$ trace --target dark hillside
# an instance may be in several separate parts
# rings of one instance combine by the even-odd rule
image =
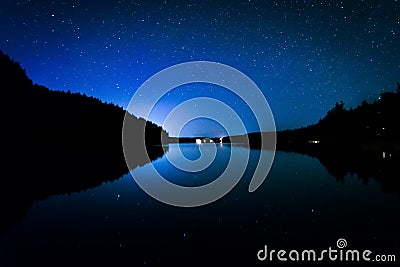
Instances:
[[[398,117],[400,113],[400,84],[397,82],[397,91],[382,93],[378,100],[371,103],[364,101],[357,108],[345,109],[343,102],[339,102],[316,124],[298,129],[281,131],[277,133],[277,150],[290,151],[306,154],[317,158],[339,182],[343,182],[346,174],[355,174],[367,184],[370,177],[380,182],[384,191],[391,191],[400,192],[400,181],[397,167],[400,162],[400,126]]]
[[[0,51],[0,86],[2,94],[2,122],[1,129],[2,133],[1,146],[3,157],[6,161],[2,163],[3,171],[0,181],[0,207],[3,212],[0,230],[22,215],[33,201],[45,198],[50,195],[75,192],[87,189],[118,178],[128,172],[122,150],[122,123],[126,112],[122,108],[109,103],[104,103],[98,99],[77,93],[52,91],[43,86],[33,84],[19,64]],[[153,145],[159,144],[161,134],[167,135],[161,127],[137,118],[132,115],[128,115],[128,122],[133,128],[139,130],[146,125],[146,142],[151,159],[163,155],[162,148],[154,149]],[[135,152],[135,162],[130,162],[130,168],[147,163],[145,147],[136,147]],[[141,132],[132,131],[136,138],[141,136]]]

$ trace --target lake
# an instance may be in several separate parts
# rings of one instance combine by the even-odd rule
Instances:
[[[400,193],[387,193],[381,190],[381,184],[370,178],[367,183],[355,175],[347,175],[341,184],[328,173],[318,159],[296,153],[276,152],[274,163],[264,183],[253,193],[248,193],[250,179],[260,151],[251,148],[249,164],[243,177],[233,190],[216,202],[196,208],[183,208],[166,205],[152,198],[140,189],[129,173],[119,179],[79,193],[52,196],[33,205],[24,217],[0,238],[0,266],[74,266],[87,264],[91,266],[124,264],[129,266],[166,265],[207,265],[243,263],[248,266],[257,265],[266,266],[267,262],[258,262],[256,254],[265,245],[272,249],[311,249],[320,250],[335,246],[338,238],[345,238],[350,249],[369,249],[377,253],[396,254],[400,261]],[[145,176],[151,164],[170,181],[180,185],[195,186],[209,183],[225,169],[231,150],[246,156],[247,148],[239,146],[217,145],[216,159],[206,170],[195,173],[189,173],[178,170],[168,162],[167,157],[174,158],[180,150],[187,158],[193,160],[199,157],[198,144],[174,144],[169,147],[168,154],[134,170]]]

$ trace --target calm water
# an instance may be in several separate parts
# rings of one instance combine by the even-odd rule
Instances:
[[[396,254],[399,261],[400,235],[400,194],[382,192],[380,185],[371,179],[367,185],[355,176],[347,176],[344,184],[338,184],[335,178],[329,175],[317,159],[294,153],[277,152],[271,171],[262,186],[252,194],[247,191],[252,171],[259,154],[259,150],[251,150],[249,167],[238,185],[223,198],[211,204],[196,208],[179,208],[166,205],[151,198],[140,189],[129,174],[116,181],[83,192],[50,197],[34,204],[23,219],[0,238],[0,266],[38,266],[49,265],[58,266],[101,265],[125,263],[124,266],[158,265],[182,264],[186,265],[203,264],[207,265],[241,263],[249,265],[267,265],[256,261],[256,252],[265,245],[273,249],[324,249],[330,246],[335,247],[337,238],[345,238],[350,249],[367,249],[388,254]],[[159,172],[175,183],[183,185],[198,185],[208,183],[223,171],[229,159],[230,149],[235,149],[237,153],[244,153],[247,148],[226,145],[217,147],[217,157],[214,163],[200,173],[189,174],[175,169],[164,156],[152,162]],[[196,145],[181,145],[181,152],[190,159],[195,159],[200,155]],[[179,150],[178,145],[171,145],[168,153],[171,158]],[[135,170],[145,175],[149,164]]]

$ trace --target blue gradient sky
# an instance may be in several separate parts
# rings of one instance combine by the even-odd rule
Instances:
[[[278,129],[301,127],[317,122],[338,101],[343,100],[347,107],[355,107],[364,99],[374,101],[382,91],[394,91],[396,82],[400,79],[400,3],[396,1],[202,1],[106,1],[5,1],[0,2],[0,49],[20,62],[34,82],[56,90],[67,90],[84,93],[126,107],[135,90],[147,79],[158,71],[175,64],[195,60],[206,60],[224,63],[238,69],[250,77],[260,88],[270,104]],[[233,106],[244,119],[250,117],[245,105],[225,92],[214,92],[210,86],[194,85],[176,89],[161,105],[161,114],[176,104],[191,97],[217,95]],[[184,130],[186,135],[194,135],[208,128],[210,135],[220,135],[221,128],[203,121]],[[256,129],[251,119],[246,123],[250,131]]]

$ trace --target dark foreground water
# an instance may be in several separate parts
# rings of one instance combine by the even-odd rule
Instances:
[[[181,208],[169,206],[153,199],[141,190],[129,174],[118,180],[83,192],[50,197],[34,204],[23,219],[0,237],[0,266],[174,266],[178,265],[193,266],[231,266],[238,263],[244,266],[273,266],[281,264],[278,260],[259,262],[256,253],[266,245],[274,250],[311,249],[318,251],[331,247],[337,249],[336,242],[340,237],[346,239],[348,249],[371,250],[374,254],[395,254],[398,265],[400,261],[400,195],[396,193],[384,193],[378,183],[371,178],[366,185],[356,175],[346,177],[343,184],[337,182],[315,158],[293,153],[277,152],[271,171],[262,186],[252,194],[247,191],[252,171],[259,154],[259,150],[251,150],[250,163],[245,175],[236,187],[222,199],[208,205],[196,208]],[[157,169],[175,183],[183,185],[198,185],[210,182],[225,168],[231,149],[238,153],[244,153],[247,148],[224,145],[217,147],[217,157],[214,163],[204,172],[189,174],[176,170],[167,161],[165,156],[152,162]],[[181,145],[182,153],[189,158],[195,159],[199,152],[196,145]],[[178,145],[171,145],[169,151],[171,158],[178,150]],[[149,164],[136,170],[145,175]],[[379,266],[399,266],[394,263],[386,263]],[[297,266],[297,262],[289,262],[287,266]],[[325,259],[322,263],[332,263]]]

